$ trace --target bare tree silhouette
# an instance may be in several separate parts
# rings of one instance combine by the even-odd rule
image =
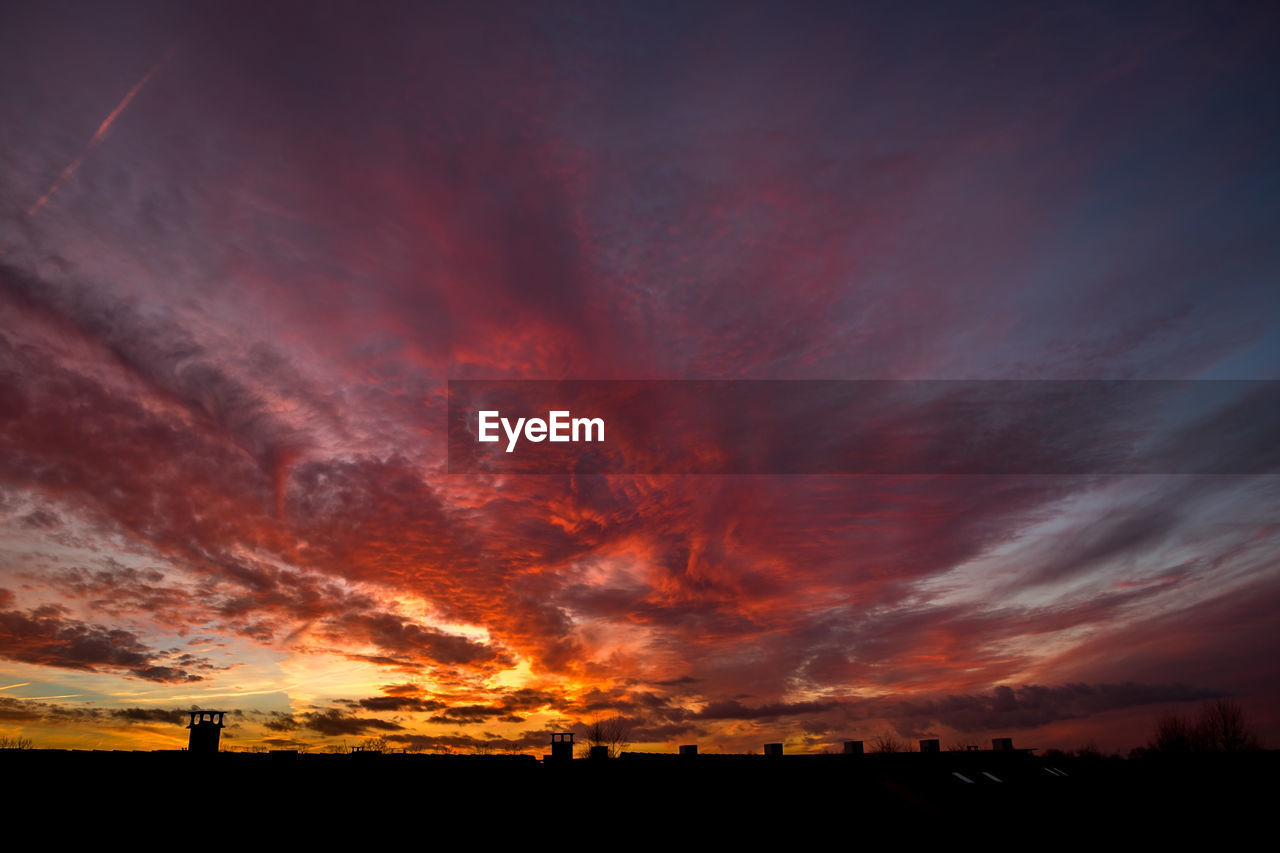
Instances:
[[[610,758],[617,758],[628,745],[631,727],[627,720],[619,716],[615,716],[607,719],[593,718],[586,726],[584,737],[585,742],[583,752],[589,755],[590,748],[594,746],[604,746],[608,748]]]
[[[1194,724],[1189,718],[1173,713],[1168,713],[1161,717],[1157,723],[1155,735],[1148,748],[1152,751],[1169,754],[1183,753],[1198,751],[1197,737]]]
[[[878,735],[872,743],[871,751],[874,753],[896,753],[905,752],[909,749],[907,743],[890,732],[885,732]]]
[[[1199,727],[1202,732],[1201,736],[1210,751],[1221,752],[1232,752],[1251,751],[1259,748],[1259,740],[1247,719],[1243,707],[1237,702],[1224,699],[1220,699],[1206,705],[1201,713]]]
[[[1206,704],[1196,718],[1170,713],[1159,718],[1154,736],[1147,746],[1147,751],[1162,754],[1221,752],[1231,753],[1256,750],[1260,748],[1259,740],[1241,705],[1233,700],[1219,699]]]

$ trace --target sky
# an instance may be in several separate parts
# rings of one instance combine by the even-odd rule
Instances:
[[[185,745],[185,708],[229,709],[224,746],[322,749],[384,737],[391,748],[541,754],[552,732],[619,715],[636,750],[759,751],[765,741],[812,753],[885,734],[958,746],[1010,735],[1018,746],[1123,750],[1145,743],[1158,716],[1226,696],[1241,703],[1267,745],[1280,746],[1280,480],[1274,465],[1254,475],[563,475],[448,473],[445,411],[449,379],[1280,380],[1280,56],[1276,7],[1264,3],[886,4],[841,3],[9,3],[0,10],[0,734],[51,747],[165,749]],[[1275,420],[1245,443],[1244,455],[1275,448]]]

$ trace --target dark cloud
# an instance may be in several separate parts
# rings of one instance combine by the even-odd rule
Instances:
[[[383,692],[389,696],[416,696],[424,692],[424,688],[418,685],[410,683],[404,683],[402,684],[395,684],[385,685],[381,688]]]
[[[434,735],[408,734],[388,734],[388,741],[401,747],[416,751],[438,752],[491,753],[516,753],[542,748],[549,750],[550,731],[530,731],[511,738],[489,733],[479,736],[460,734]]]
[[[884,699],[852,703],[849,707],[851,719],[890,719],[904,736],[923,735],[935,725],[943,725],[961,732],[987,732],[1032,729],[1061,720],[1082,718],[1114,710],[1167,703],[1198,701],[1219,697],[1222,693],[1213,689],[1183,685],[1153,685],[1130,682],[1122,684],[1088,684],[999,686],[986,693],[928,697],[912,700]]]
[[[57,514],[47,509],[42,508],[34,510],[23,517],[23,522],[32,527],[44,529],[54,528],[61,524],[61,520]]]
[[[379,712],[394,711],[404,711],[425,712],[436,711],[447,706],[443,702],[415,696],[383,696],[381,697],[369,697],[358,700],[353,703],[366,710]]]
[[[736,700],[729,699],[710,702],[693,716],[697,719],[712,720],[730,719],[745,720],[767,720],[787,716],[799,716],[825,712],[837,707],[841,703],[834,701],[820,701],[789,703],[775,703],[759,706],[746,706]]]
[[[0,656],[24,663],[87,671],[116,670],[150,681],[176,683],[202,681],[204,676],[179,667],[164,665],[164,653],[148,647],[137,635],[125,630],[109,628],[71,618],[66,608],[56,605],[44,605],[27,611],[13,609],[0,611]],[[0,602],[12,602],[13,594],[5,590]],[[190,659],[198,668],[205,661]]]
[[[152,385],[154,393],[187,407],[191,413],[233,436],[269,473],[283,455],[298,450],[307,440],[298,430],[274,417],[266,394],[230,372],[200,342],[173,317],[145,315],[131,302],[122,300],[102,288],[76,283],[37,279],[11,266],[0,265],[0,291],[65,330],[74,330],[94,347],[103,349],[121,369]],[[281,381],[270,383],[269,394],[280,394],[336,418],[333,407],[320,395],[308,388],[283,360],[262,343],[254,351],[254,378],[272,377],[268,365],[285,371]]]
[[[107,712],[111,718],[133,723],[164,723],[178,725],[186,725],[189,719],[187,711],[179,709],[166,710],[160,709],[130,708],[111,709]]]
[[[501,654],[491,647],[458,635],[453,635],[431,628],[408,622],[389,614],[368,613],[352,615],[337,621],[337,629],[345,639],[366,639],[390,653],[406,655],[444,664],[463,664],[492,661]]]
[[[62,726],[87,726],[104,727],[154,724],[186,727],[189,718],[187,709],[171,709],[128,707],[109,708],[90,704],[66,704],[37,700],[21,700],[0,696],[0,718],[17,722]],[[239,710],[230,710],[227,719],[233,719],[246,713]]]
[[[302,725],[293,715],[274,711],[269,712],[266,721],[262,724],[268,731],[283,732],[290,732],[298,730]]]
[[[401,731],[404,727],[398,723],[375,718],[350,715],[338,709],[329,709],[324,711],[312,712],[301,715],[300,722],[301,726],[328,737],[365,735],[374,732],[384,732]],[[275,730],[288,730],[280,727]]]
[[[39,721],[44,717],[44,710],[42,706],[36,703],[21,701],[0,696],[0,720],[12,723],[23,723]]]
[[[516,712],[530,712],[548,708],[563,708],[562,700],[556,693],[525,688],[517,690],[498,692],[492,704],[451,704],[440,713],[429,718],[429,722],[438,723],[476,724],[491,719],[507,722],[523,722],[524,718]]]

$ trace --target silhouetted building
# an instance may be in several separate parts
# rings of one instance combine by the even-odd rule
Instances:
[[[550,756],[553,761],[569,761],[573,759],[574,745],[574,734],[571,732],[551,733],[551,747],[552,751]]]
[[[919,741],[920,753],[938,753],[941,751],[940,746],[940,741],[937,739],[922,739]]]
[[[993,751],[1002,752],[1006,752],[1013,751],[1013,743],[1011,738],[992,738],[992,747]]]
[[[781,758],[783,755],[783,743],[768,743],[764,745],[764,753],[767,758]]]
[[[857,740],[845,741],[843,745],[843,754],[848,755],[864,755],[864,745],[863,741]]]
[[[679,754],[681,757],[692,758],[697,757],[698,753],[698,748],[697,744],[679,745]]]
[[[609,747],[606,745],[592,745],[589,749],[589,757],[594,760],[603,760],[609,758]]]
[[[193,710],[188,712],[190,716],[190,722],[188,727],[190,731],[188,751],[191,753],[206,754],[218,753],[221,730],[224,726],[224,717],[227,712],[211,710]]]

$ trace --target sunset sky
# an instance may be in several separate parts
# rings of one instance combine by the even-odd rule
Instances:
[[[0,9],[0,733],[51,747],[156,749],[186,745],[184,708],[232,710],[224,745],[317,748],[384,736],[393,747],[542,753],[549,735],[597,717],[626,717],[634,749],[749,751],[775,740],[800,753],[889,732],[954,745],[1010,735],[1018,746],[1126,749],[1146,742],[1157,716],[1225,696],[1241,702],[1268,746],[1280,744],[1280,475],[555,475],[448,473],[445,406],[449,379],[1205,379],[1280,379],[1280,18],[1273,4],[446,3],[5,3]],[[1280,446],[1274,410],[1254,430],[1231,443],[1245,458]]]

